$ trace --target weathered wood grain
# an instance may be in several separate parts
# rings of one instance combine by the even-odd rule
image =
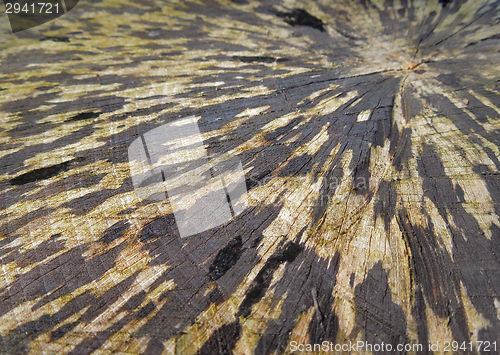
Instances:
[[[6,20],[0,23],[0,145],[0,259],[2,274],[0,285],[0,352],[7,354],[140,354],[273,354],[294,352],[290,344],[350,343],[392,344],[394,353],[432,353],[427,344],[440,342],[438,353],[443,353],[446,340],[468,344],[464,353],[496,353],[480,351],[478,342],[500,342],[500,65],[500,1],[429,0],[283,1],[105,1],[84,2],[53,22],[13,35]],[[180,238],[169,201],[140,201],[132,185],[127,149],[139,135],[173,120],[195,115],[209,155],[217,162],[234,155],[242,161],[248,188],[248,208],[225,225],[187,238]],[[423,344],[422,351],[396,351],[397,344]]]

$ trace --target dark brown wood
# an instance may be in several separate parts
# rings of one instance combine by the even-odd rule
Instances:
[[[12,34],[7,21],[1,22],[0,139],[0,259],[3,277],[0,282],[0,352],[8,354],[127,354],[269,354],[305,352],[307,345],[327,344],[339,353],[350,343],[363,342],[364,347],[348,348],[350,353],[444,353],[456,341],[462,353],[499,353],[500,344],[500,139],[500,24],[499,1],[269,1],[124,2],[110,0],[80,3],[68,14],[31,30]],[[182,239],[169,200],[140,200],[132,182],[128,149],[143,134],[175,120],[194,116],[214,165],[234,156],[241,160],[248,188],[246,209],[225,224]]]

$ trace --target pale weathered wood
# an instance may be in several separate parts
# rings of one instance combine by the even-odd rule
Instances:
[[[109,0],[82,3],[56,21],[13,35],[6,20],[0,23],[1,198],[0,255],[3,277],[0,282],[0,352],[8,354],[112,353],[181,354],[272,354],[293,352],[292,344],[319,344],[326,340],[336,346],[361,341],[372,345],[391,344],[394,353],[430,353],[429,344],[439,343],[436,353],[444,353],[446,340],[468,347],[463,353],[479,353],[478,342],[500,342],[500,222],[499,218],[500,120],[500,28],[499,1],[369,1],[294,1],[124,2]],[[133,189],[127,154],[128,147],[139,135],[173,120],[195,115],[209,155],[217,162],[232,156],[242,160],[248,191],[248,208],[225,225],[187,238],[180,238],[169,201],[141,201]],[[422,350],[397,351],[397,344],[422,345]],[[375,347],[374,354],[389,353]]]

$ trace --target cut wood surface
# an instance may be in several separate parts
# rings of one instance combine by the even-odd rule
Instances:
[[[82,0],[71,12],[39,27],[13,34],[5,14],[0,22],[0,332],[1,354],[274,354],[307,352],[306,344],[328,344],[332,353],[341,353],[349,343],[364,342],[364,347],[350,348],[344,353],[403,354],[457,353],[492,354],[500,351],[500,1],[447,0],[227,1]],[[223,225],[184,238],[180,235],[172,203],[167,199],[142,199],[134,188],[128,149],[133,142],[153,129],[185,117],[195,117],[208,154],[215,163],[234,156],[241,160],[247,189],[245,209]]]

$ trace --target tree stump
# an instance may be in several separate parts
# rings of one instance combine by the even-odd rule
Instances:
[[[173,2],[108,0],[79,3],[70,13],[42,26],[12,35],[7,21],[0,22],[1,69],[1,213],[0,352],[7,354],[195,354],[368,353],[498,353],[500,346],[500,65],[500,1],[431,0],[269,1],[234,0]],[[152,130],[186,117],[195,117],[208,157],[217,163],[234,156],[241,161],[247,191],[245,209],[225,223],[187,237],[180,236],[176,213],[169,199],[140,199],[134,186],[129,159],[130,144]],[[185,154],[183,165],[197,159]]]

